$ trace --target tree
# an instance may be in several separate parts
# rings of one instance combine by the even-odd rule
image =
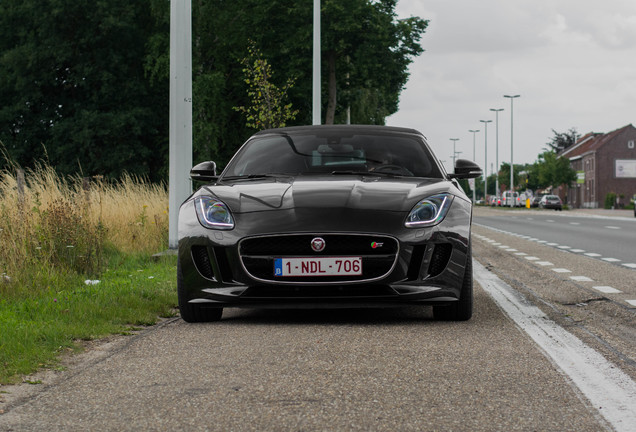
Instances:
[[[429,22],[416,17],[397,20],[395,12],[396,0],[385,0],[373,2],[366,0],[351,0],[344,2],[337,0],[328,0],[323,3],[324,26],[323,47],[323,57],[326,58],[328,74],[328,103],[324,123],[331,124],[335,123],[339,112],[341,122],[345,114],[347,107],[351,107],[352,123],[384,124],[385,117],[397,111],[399,95],[408,79],[408,66],[414,58],[423,52],[419,42]],[[337,88],[342,90],[343,96],[338,103]]]
[[[167,89],[152,86],[145,76],[144,61],[147,42],[154,29],[149,10],[144,3],[121,0],[99,0],[91,2],[79,2],[71,0],[53,0],[45,2],[30,0],[5,0],[0,5],[0,120],[0,138],[10,158],[22,166],[33,166],[34,160],[45,158],[62,173],[73,173],[81,169],[85,174],[102,174],[115,177],[126,171],[159,180],[166,166],[167,104]]]
[[[502,161],[501,167],[499,171],[499,179],[500,187],[506,190],[510,190],[510,164]],[[514,164],[513,178],[515,190],[516,190],[525,185],[521,185],[520,177],[520,173],[525,170],[525,165],[520,165]],[[522,188],[525,189],[525,187]]]
[[[566,158],[557,156],[556,152],[550,151],[546,151],[539,156],[537,163],[536,161],[531,171],[533,177],[536,177],[537,188],[556,187],[565,184],[569,186],[572,182],[576,181],[577,176],[576,171],[571,168],[569,160]]]
[[[547,144],[553,151],[558,153],[576,143],[576,142],[580,136],[577,132],[576,128],[570,128],[569,132],[560,133],[552,129],[554,136]]]
[[[232,107],[250,105],[241,61],[248,49],[248,40],[252,40],[276,73],[277,84],[282,87],[288,78],[296,78],[294,86],[288,90],[289,101],[299,114],[288,125],[312,124],[312,32],[313,12],[311,0],[237,0],[229,3],[215,0],[193,2],[193,160],[216,160],[221,168],[244,140],[251,135],[253,129],[246,126],[241,114]],[[352,122],[360,124],[383,124],[387,116],[397,111],[399,95],[408,78],[408,66],[414,56],[422,52],[419,41],[427,23],[419,18],[395,20],[395,0],[374,1],[370,0],[322,0],[322,6],[323,114],[327,112],[329,85],[329,53],[334,52],[337,95],[331,109],[335,123],[344,123],[347,106],[351,107]],[[155,76],[168,82],[167,40],[157,35],[153,55],[149,59],[148,66]],[[164,0],[151,0],[157,20],[166,22],[169,15],[169,4]]]
[[[287,121],[294,119],[299,110],[292,110],[292,103],[284,105],[284,101],[287,97],[287,92],[293,85],[294,80],[290,77],[283,87],[279,88],[270,81],[273,75],[271,66],[256,47],[252,41],[248,49],[249,55],[241,61],[244,67],[243,71],[246,75],[245,82],[249,85],[248,95],[250,99],[251,105],[247,106],[234,107],[234,109],[246,115],[246,125],[257,130],[284,127]]]

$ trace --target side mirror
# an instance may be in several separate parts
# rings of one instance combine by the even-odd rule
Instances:
[[[484,174],[481,169],[475,162],[469,160],[461,159],[457,159],[455,165],[455,172],[448,176],[452,178],[463,179],[475,178],[479,177]]]
[[[200,181],[204,182],[215,181],[218,177],[216,173],[216,163],[212,161],[207,161],[199,163],[190,170],[190,176],[193,181]]]

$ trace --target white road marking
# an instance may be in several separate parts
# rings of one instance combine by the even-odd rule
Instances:
[[[528,253],[520,252],[516,252],[515,255],[522,256],[526,256],[527,254]]]
[[[560,249],[571,249],[571,247],[570,246],[566,246],[562,245],[557,247]]]
[[[543,243],[541,244],[546,243],[548,242],[544,240],[538,240],[537,243]]]
[[[532,256],[525,256],[524,258],[531,261],[536,261],[540,260],[540,258]]]
[[[562,268],[553,268],[552,271],[559,273],[571,273],[571,270],[566,269]]]
[[[602,254],[594,253],[585,253],[584,255],[591,257],[600,257],[601,255]]]
[[[618,230],[622,229],[620,227],[612,226],[605,226],[605,228],[610,229]]]
[[[537,307],[529,303],[527,299],[486,269],[478,261],[474,261],[475,279],[490,295],[498,305],[516,324],[532,338],[543,351],[572,381],[589,401],[617,432],[633,431],[636,424],[636,384],[631,378],[593,349],[552,321]]]
[[[580,282],[592,282],[594,281],[590,278],[586,276],[570,276],[570,279]]]
[[[558,246],[558,243],[545,243],[549,246]]]
[[[631,268],[636,269],[636,263],[624,263],[621,265]]]
[[[554,264],[548,261],[537,261],[536,264],[543,266],[553,266]]]
[[[623,292],[619,290],[609,286],[595,286],[592,288],[601,292],[610,294],[611,293],[619,293]]]
[[[626,300],[626,302],[633,306],[636,306],[636,300]]]
[[[508,252],[517,252],[518,250],[513,248],[504,249]]]
[[[577,253],[581,253],[585,252],[585,250],[579,249],[570,249],[570,252]]]
[[[621,260],[614,258],[606,257],[608,258],[602,258],[602,260],[609,262],[620,262]]]
[[[510,247],[507,245],[499,245],[501,246],[497,246],[502,249],[506,249]]]
[[[570,222],[571,225],[580,225],[580,223],[578,222]]]

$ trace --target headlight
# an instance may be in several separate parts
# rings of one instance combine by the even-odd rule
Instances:
[[[234,228],[234,222],[231,213],[225,204],[217,199],[206,196],[202,196],[195,198],[194,203],[198,220],[204,227],[214,229],[229,230]]]
[[[405,226],[410,228],[434,226],[442,221],[446,215],[452,203],[454,196],[450,194],[439,194],[422,200],[416,205],[414,207],[409,214],[405,223]]]

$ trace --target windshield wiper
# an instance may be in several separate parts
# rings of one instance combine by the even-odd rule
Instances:
[[[228,180],[242,180],[261,179],[270,178],[289,177],[295,174],[277,173],[269,173],[267,174],[252,174],[248,175],[228,176],[223,176],[219,181]]]

